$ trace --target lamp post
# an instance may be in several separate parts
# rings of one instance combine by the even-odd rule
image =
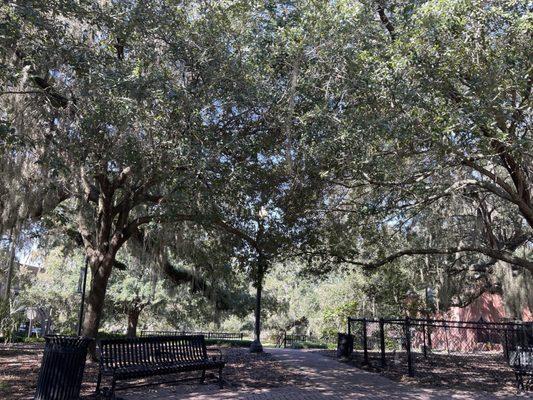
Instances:
[[[88,267],[88,259],[89,258],[85,257],[85,261],[83,270],[82,270],[80,275],[80,279],[78,283],[78,288],[77,292],[81,294],[81,299],[79,313],[78,326],[77,335],[81,337],[82,322],[84,310],[84,304],[86,288],[86,283]]]

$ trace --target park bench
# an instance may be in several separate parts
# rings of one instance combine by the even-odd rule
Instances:
[[[509,351],[509,363],[514,370],[516,378],[517,386],[517,390],[527,390],[533,388],[533,346],[517,346],[515,350]]]
[[[98,341],[98,346],[100,358],[99,372],[96,391],[97,396],[100,392],[100,385],[103,377],[111,377],[111,387],[106,396],[113,398],[117,381],[126,380],[132,380],[160,375],[184,373],[197,371],[201,372],[199,379],[202,384],[205,380],[206,370],[218,370],[218,383],[222,388],[222,371],[225,364],[219,349],[219,355],[211,358],[208,355],[203,335],[183,335],[179,336],[154,336],[134,338],[103,339]],[[187,379],[181,379],[174,382],[197,379],[198,377],[191,377]],[[131,385],[120,389],[130,388]]]

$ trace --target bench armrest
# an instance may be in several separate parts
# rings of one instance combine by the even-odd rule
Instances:
[[[218,352],[218,355],[209,357],[210,359],[211,357],[213,361],[223,361],[224,359],[223,354],[220,348],[211,348],[213,347],[209,348],[210,351],[214,351]]]

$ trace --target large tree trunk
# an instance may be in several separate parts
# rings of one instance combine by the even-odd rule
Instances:
[[[264,267],[262,257],[260,257],[257,274],[256,281],[256,296],[255,315],[254,336],[254,340],[250,347],[250,352],[258,353],[263,351],[263,347],[260,340],[261,328],[261,312],[262,288],[265,268]]]
[[[90,261],[90,265],[92,273],[92,277],[89,292],[87,298],[86,309],[84,315],[82,329],[82,335],[91,338],[96,338],[103,312],[105,295],[108,281],[112,268],[114,259],[108,254],[101,263],[93,258]],[[89,352],[92,359],[96,359],[95,347],[91,345]]]
[[[137,328],[139,316],[141,311],[138,307],[133,307],[128,310],[128,316],[127,337],[129,338],[133,338],[137,336]]]
[[[254,333],[254,340],[251,345],[250,350],[252,352],[262,352],[263,348],[260,340],[261,326],[261,306],[262,286],[262,282],[257,283],[256,294],[255,316]]]

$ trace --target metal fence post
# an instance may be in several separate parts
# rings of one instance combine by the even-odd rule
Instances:
[[[431,352],[432,346],[430,323],[432,321],[428,318],[426,319],[427,327],[427,344]]]
[[[369,364],[368,355],[368,350],[367,331],[367,319],[365,318],[363,318],[363,327],[362,325],[363,333],[363,340],[364,360],[364,365],[368,365]]]
[[[381,365],[383,368],[386,364],[385,351],[385,339],[384,324],[384,320],[385,319],[381,318],[379,319],[380,337],[381,359]]]
[[[450,354],[449,344],[448,335],[448,326],[447,326],[446,322],[444,322],[444,326],[445,334],[446,345],[447,353]]]
[[[283,347],[286,348],[287,346],[287,334],[285,330],[284,335],[284,339],[283,344],[284,342]]]
[[[351,319],[349,316],[347,319],[347,334],[350,335],[351,335]]]
[[[423,350],[424,358],[428,359],[427,358],[427,354],[426,337],[426,325],[425,321],[422,321],[423,333]]]
[[[504,328],[505,342],[504,355],[507,362],[509,362],[509,345],[508,332],[509,326],[505,324]]]
[[[405,322],[406,347],[407,355],[408,371],[408,375],[411,377],[415,376],[414,375],[413,364],[412,360],[411,343],[410,321],[410,317],[406,317]]]

